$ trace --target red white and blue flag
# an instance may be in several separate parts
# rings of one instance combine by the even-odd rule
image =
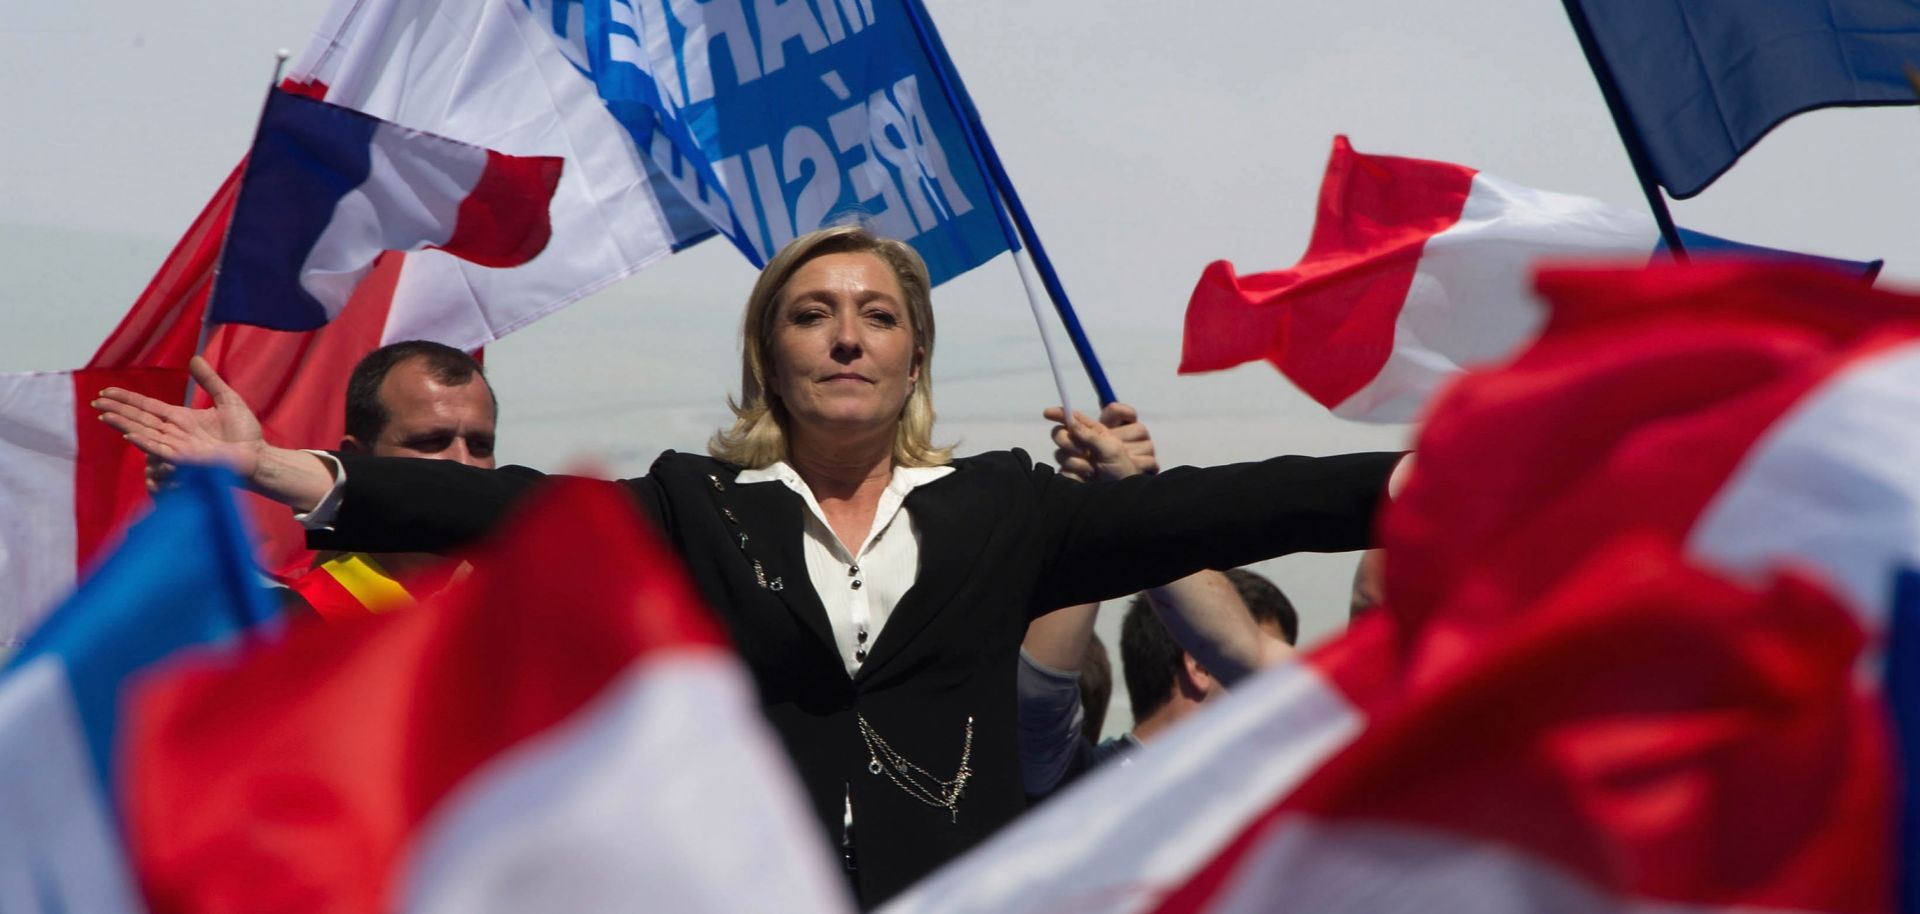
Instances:
[[[476,549],[472,576],[406,613],[284,628],[255,571],[229,472],[184,467],[154,510],[0,670],[0,910],[27,914],[306,911],[712,911],[772,910],[848,914],[850,894],[788,769],[785,754],[761,718],[754,686],[678,563],[615,485],[572,480],[536,495],[499,538]]]
[[[1464,369],[1511,355],[1537,332],[1545,314],[1529,287],[1534,267],[1545,260],[1647,257],[1662,247],[1658,227],[1645,212],[1616,208],[1592,199],[1523,187],[1468,167],[1441,162],[1357,153],[1344,136],[1337,136],[1328,165],[1311,240],[1304,258],[1291,269],[1241,276],[1224,260],[1207,266],[1189,302],[1180,372],[1217,371],[1260,358],[1269,361],[1305,392],[1342,417],[1379,423],[1415,420],[1440,386]],[[1682,229],[1683,241],[1697,257],[1740,256],[1819,262],[1871,280],[1881,264],[1834,260],[1745,245]]]
[[[1504,368],[1466,375],[1441,398],[1422,433],[1413,480],[1385,514],[1386,605],[1298,664],[1267,673],[1116,769],[1098,773],[886,909],[889,913],[1003,911],[1882,911],[1894,907],[1899,879],[1896,823],[1912,814],[1880,673],[1890,616],[1903,599],[1910,615],[1920,554],[1920,370],[1920,298],[1870,289],[1830,269],[1730,263],[1689,268],[1547,273],[1538,283],[1552,316],[1538,339]],[[1914,680],[1913,652],[1893,655],[1894,682]],[[1913,724],[1902,719],[1897,737],[1914,746]]]
[[[710,234],[712,228],[680,198],[600,99],[581,48],[553,31],[570,5],[503,0],[339,0],[294,62],[286,88],[430,133],[517,156],[565,156],[566,164],[548,210],[552,238],[541,256],[510,270],[486,267],[434,250],[381,255],[332,324],[308,333],[284,333],[237,323],[215,326],[203,353],[258,413],[270,442],[289,447],[330,447],[343,436],[345,379],[358,359],[382,344],[424,338],[472,351],[629,275]],[[0,375],[0,528],[0,649],[12,647],[74,586],[79,572],[109,548],[127,519],[145,505],[142,456],[93,417],[86,405],[104,386],[120,386],[176,402],[186,393],[186,363],[197,348],[215,268],[238,195],[241,168],[235,168],[187,230],[134,305],[85,368],[73,372]],[[249,496],[266,567],[276,567],[303,548],[303,533],[284,508]]]
[[[349,108],[277,89],[271,91],[244,174],[216,277],[209,318],[216,323],[245,323],[281,330],[313,330],[335,319],[382,252],[435,249],[485,267],[510,268],[529,262],[545,248],[552,233],[548,212],[564,163],[558,156],[512,156],[394,124]]]
[[[146,683],[128,706],[126,817],[133,857],[153,914],[280,911],[437,912],[791,911],[812,914],[850,913],[849,890],[760,711],[755,687],[674,556],[613,484],[572,480],[548,488],[472,555],[473,575],[413,609],[292,630],[282,642],[238,658],[182,664]]]
[[[224,471],[184,468],[175,477],[177,485],[156,500],[154,511],[129,531],[122,547],[106,558],[74,595],[48,616],[0,671],[0,816],[0,910],[36,914],[68,911],[135,914],[143,909],[119,828],[126,820],[121,776],[127,771],[126,702],[140,678],[185,649],[232,649],[244,633],[268,625],[277,614],[251,567],[250,545],[231,493],[236,480]]]

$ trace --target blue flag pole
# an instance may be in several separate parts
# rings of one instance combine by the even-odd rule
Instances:
[[[1659,188],[1644,142],[1627,111],[1624,100],[1608,63],[1594,36],[1580,0],[1562,0],[1581,47],[1595,76],[1618,132],[1622,139],[1639,183],[1649,204],[1664,242],[1676,261],[1683,264],[1689,261],[1679,232],[1670,214],[1666,200]]]
[[[1020,241],[1025,244],[1050,299],[1103,406],[1117,399],[1051,262],[959,76],[921,0],[901,0],[923,49],[932,65],[945,98],[963,118],[962,128],[975,163],[995,183],[994,206],[1016,257]],[[1006,225],[1009,213],[1014,227]]]

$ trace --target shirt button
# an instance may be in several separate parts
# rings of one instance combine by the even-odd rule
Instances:
[[[857,576],[859,572],[859,567],[856,563],[855,565],[850,565],[848,569],[848,576],[851,577]]]
[[[867,654],[866,650],[862,648],[855,651],[855,658],[856,662],[863,662],[866,658]]]
[[[851,582],[851,588],[855,590],[861,589],[862,584],[862,580],[856,579]]]

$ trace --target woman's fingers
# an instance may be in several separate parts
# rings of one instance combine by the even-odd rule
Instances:
[[[1138,412],[1134,407],[1118,401],[1114,401],[1104,406],[1100,418],[1101,422],[1110,428],[1114,428],[1138,422]]]
[[[170,461],[179,453],[178,448],[171,442],[144,431],[135,431],[124,434],[125,440],[152,458],[157,458],[164,461]]]
[[[165,425],[150,426],[129,418],[109,413],[103,413],[100,420],[130,440],[136,436],[157,441],[170,432]]]
[[[1095,475],[1095,470],[1092,464],[1083,457],[1068,455],[1059,460],[1060,469],[1063,474],[1081,481],[1088,481],[1093,479]]]
[[[129,390],[109,387],[101,391],[99,395],[91,404],[95,409],[106,410],[111,407],[123,415],[127,415],[134,411],[147,413],[164,418],[173,418],[175,412],[185,412],[186,408]]]
[[[223,405],[229,401],[241,401],[240,397],[217,373],[205,358],[197,355],[190,360],[189,371],[194,379],[209,395],[215,403]]]
[[[102,419],[115,428],[124,432],[140,429],[150,429],[157,430],[166,426],[167,421],[149,410],[116,400],[104,398],[94,400],[91,405],[100,412]]]
[[[1052,441],[1061,452],[1077,452],[1082,449],[1082,445],[1072,432],[1063,426],[1055,426],[1051,434]]]

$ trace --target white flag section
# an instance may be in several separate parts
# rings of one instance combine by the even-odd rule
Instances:
[[[73,376],[67,372],[0,373],[0,507],[0,592],[0,658],[16,646],[49,606],[73,585],[76,542],[74,515],[74,472],[77,449]]]
[[[1920,474],[1914,471],[1914,456],[1920,454],[1920,346],[1906,345],[1850,365],[1815,390],[1767,430],[1706,509],[1689,535],[1689,553],[1732,573],[1755,575],[1785,563],[1816,571],[1870,631],[1884,631],[1891,623],[1898,575],[1920,567]]]
[[[551,206],[552,236],[544,251],[528,263],[506,271],[480,267],[439,252],[410,253],[401,272],[382,342],[424,338],[472,350],[637,271],[704,235],[707,229],[664,184],[650,183],[647,163],[542,18],[553,16],[550,6],[536,11],[520,0],[338,0],[291,69],[292,79],[326,86],[324,99],[408,127],[512,155],[565,157],[566,167]]]
[[[1375,376],[1332,409],[1335,415],[1361,421],[1412,422],[1438,389],[1469,366],[1487,364],[1512,354],[1536,334],[1546,315],[1530,289],[1533,267],[1559,259],[1645,257],[1658,246],[1659,232],[1651,216],[1584,197],[1529,188],[1482,173],[1474,173],[1457,222],[1426,239],[1392,328],[1393,350]]]
[[[44,655],[10,671],[0,681],[0,769],[7,775],[0,779],[0,910],[12,914],[54,914],[63,911],[117,914],[143,911],[104,787],[96,776],[66,665],[58,655]]]
[[[612,682],[603,696],[552,731],[494,759],[460,786],[456,797],[425,826],[393,910],[429,914],[521,914],[536,911],[588,914],[636,911],[787,912],[834,914],[850,911],[844,879],[839,878],[790,777],[783,776],[787,757],[755,714],[752,683],[733,658],[716,649],[696,655],[648,660]]]

